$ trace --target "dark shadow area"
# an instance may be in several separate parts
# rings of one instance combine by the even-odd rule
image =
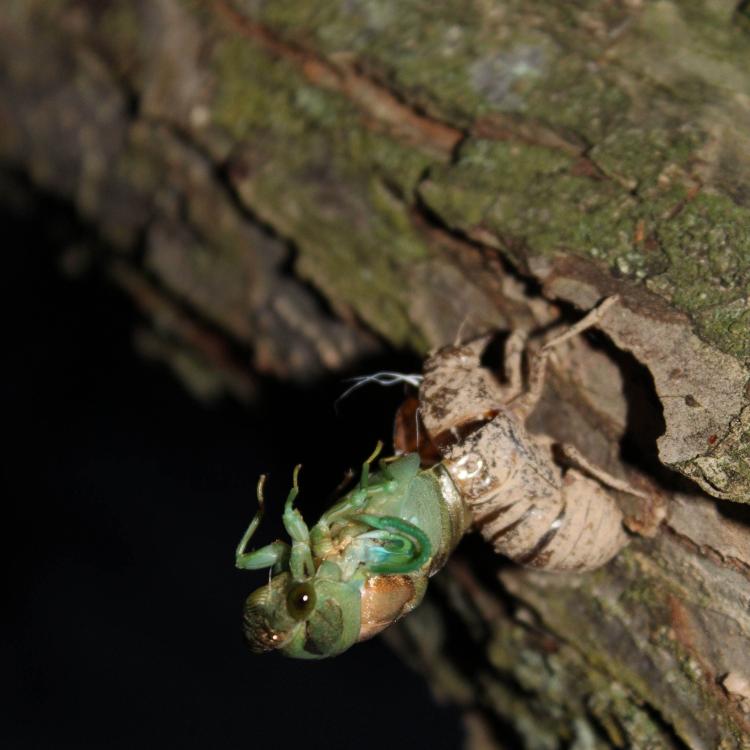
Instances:
[[[716,500],[715,503],[720,515],[727,519],[744,525],[750,527],[750,504],[745,504],[741,503]]]
[[[651,478],[658,486],[667,491],[691,494],[704,494],[697,484],[683,475],[663,465],[659,459],[657,440],[666,430],[662,405],[657,395],[651,371],[631,354],[618,348],[597,331],[591,337],[602,346],[621,371],[624,384],[624,394],[627,406],[626,429],[620,444],[620,454],[624,462],[636,467]]]
[[[510,331],[502,331],[494,335],[489,339],[488,343],[481,356],[480,361],[481,366],[490,370],[500,383],[506,385],[509,381],[507,369],[504,355],[505,353],[505,347],[510,336]]]
[[[701,489],[689,479],[663,465],[659,459],[657,440],[666,430],[662,406],[657,395],[653,378],[648,368],[637,360],[632,354],[617,347],[602,331],[592,328],[581,334],[593,348],[603,351],[617,366],[621,373],[627,410],[625,422],[625,432],[620,442],[620,455],[624,463],[631,465],[648,476],[663,490],[703,494]],[[574,323],[582,317],[571,305],[561,305],[569,325]]]
[[[681,476],[663,466],[658,459],[657,439],[666,431],[666,424],[663,417],[663,408],[656,394],[653,378],[647,367],[641,364],[633,355],[614,346],[607,339],[605,347],[609,357],[616,362],[623,378],[625,400],[627,405],[626,430],[621,441],[621,456],[626,463],[636,466],[654,479],[662,486],[669,486]],[[599,340],[604,342],[604,337],[600,335]]]
[[[466,619],[456,611],[454,602],[444,594],[442,587],[434,586],[430,594],[440,607],[448,636],[445,649],[451,661],[469,681],[476,680],[477,675],[490,672],[495,680],[522,699],[529,696],[510,672],[500,674],[487,659],[488,648],[493,635],[487,624],[483,623],[483,637],[477,640],[477,633],[468,632]],[[507,614],[518,604],[512,601],[506,590],[498,584],[497,574],[500,569],[513,565],[509,560],[499,559],[479,536],[474,534],[465,538],[458,554],[465,559],[471,561],[471,574],[480,579],[485,589]],[[496,705],[480,703],[473,707],[476,712],[480,713],[493,735],[498,746],[512,750],[521,750],[525,745],[522,737],[512,725],[498,714]],[[475,609],[474,625],[483,618],[466,594],[463,605]]]
[[[254,488],[259,473],[267,471],[268,524],[259,531],[258,545],[280,533],[278,518],[295,463],[302,462],[300,510],[313,521],[349,466],[356,468],[380,438],[388,438],[400,389],[362,388],[333,410],[333,401],[345,388],[337,378],[308,390],[263,383],[258,409],[248,410],[231,401],[208,408],[195,403],[164,368],[139,361],[129,343],[136,317],[128,301],[95,273],[67,282],[57,271],[57,251],[86,232],[66,207],[48,197],[22,216],[0,211],[6,247],[2,289],[6,325],[3,389],[4,428],[9,449],[2,471],[6,512],[3,568],[9,583],[2,612],[1,662],[6,679],[0,745],[10,748],[221,748],[225,747],[382,749],[384,745],[456,749],[462,741],[458,710],[436,706],[425,684],[376,638],[331,661],[295,662],[274,654],[256,657],[247,651],[240,632],[241,606],[246,595],[265,580],[263,573],[242,573],[233,568],[234,548],[255,509]],[[408,362],[389,360],[388,369],[402,369]]]

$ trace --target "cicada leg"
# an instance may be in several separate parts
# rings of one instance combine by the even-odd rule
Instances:
[[[616,294],[605,299],[595,308],[575,324],[546,343],[542,348],[529,362],[529,377],[528,390],[512,401],[512,410],[521,420],[525,420],[534,410],[538,403],[542,394],[546,376],[546,369],[549,356],[555,347],[599,323],[609,308],[619,299]]]
[[[284,566],[290,555],[290,546],[282,541],[276,541],[257,550],[246,552],[246,548],[264,516],[265,506],[263,492],[266,476],[262,475],[259,479],[256,491],[259,507],[236,549],[236,567],[245,570],[273,567],[278,570]]]
[[[249,553],[238,553],[236,556],[236,567],[245,570],[250,570],[261,569],[270,567],[274,569],[274,573],[279,572],[285,567],[290,557],[291,547],[283,541],[276,541]]]
[[[522,330],[515,330],[509,336],[504,347],[504,373],[507,380],[506,392],[508,401],[518,396],[523,391],[522,357],[526,346],[527,336],[526,332]]]
[[[370,473],[370,466],[380,453],[384,444],[379,440],[374,451],[363,463],[358,487],[347,495],[343,500],[332,507],[322,515],[316,526],[320,526],[325,529],[329,529],[332,524],[353,514],[364,506],[370,494],[386,488],[387,484],[372,488],[369,481]]]
[[[611,488],[643,499],[650,500],[651,495],[632,486],[629,482],[615,477],[599,467],[590,462],[575,446],[565,443],[557,443],[558,446],[569,461],[597,480],[602,484]]]
[[[287,497],[282,518],[284,526],[292,541],[292,546],[290,558],[290,569],[294,580],[299,581],[312,577],[315,572],[315,568],[311,552],[310,541],[310,532],[300,512],[292,506],[299,492],[298,477],[301,465],[296,465],[293,475],[293,486]]]
[[[359,489],[366,492],[369,485],[369,471],[371,463],[376,459],[381,452],[383,447],[382,441],[378,441],[374,450],[370,456],[363,462],[360,478]]]

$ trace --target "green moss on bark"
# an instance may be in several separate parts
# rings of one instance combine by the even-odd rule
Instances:
[[[293,240],[299,251],[298,269],[339,301],[357,308],[372,326],[396,342],[423,346],[422,337],[410,325],[407,314],[408,291],[403,282],[406,267],[426,256],[425,240],[412,228],[406,200],[432,158],[366,126],[362,114],[343,96],[308,84],[290,63],[271,58],[241,38],[221,42],[214,53],[218,85],[213,113],[216,123],[242,145],[243,159],[250,164],[248,175],[238,180],[238,187],[257,213]]]

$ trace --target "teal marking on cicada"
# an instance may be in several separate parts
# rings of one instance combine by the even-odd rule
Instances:
[[[236,564],[239,569],[271,568],[270,581],[248,597],[244,611],[244,632],[251,649],[258,652],[276,649],[289,656],[314,659],[337,655],[357,642],[371,637],[417,606],[424,595],[429,577],[441,567],[469,525],[468,513],[441,466],[422,471],[417,453],[379,462],[379,469],[371,474],[370,467],[383,446],[379,443],[374,453],[364,462],[358,484],[322,516],[310,530],[294,505],[298,492],[299,465],[294,471],[293,485],[284,505],[283,522],[292,544],[277,541],[251,552],[245,551],[263,516],[265,506],[263,492],[265,477],[260,478],[257,490],[259,509],[237,547]]]

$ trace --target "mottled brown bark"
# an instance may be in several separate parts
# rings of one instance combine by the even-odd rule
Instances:
[[[432,597],[388,636],[443,694],[464,706],[474,747],[520,743],[529,747],[750,748],[750,483],[750,22],[745,2],[445,2],[258,0],[9,0],[0,10],[0,160],[71,203],[102,237],[97,259],[153,322],[140,336],[142,351],[165,360],[202,396],[226,390],[251,400],[257,373],[303,381],[348,368],[386,342],[424,352],[464,333],[522,328],[532,333],[575,318],[613,292],[623,301],[599,326],[606,336],[572,340],[556,360],[530,429],[576,445],[592,462],[650,492],[652,503],[618,495],[633,541],[609,566],[590,574],[549,574],[521,569],[497,558],[478,538],[468,542],[434,584]]]

